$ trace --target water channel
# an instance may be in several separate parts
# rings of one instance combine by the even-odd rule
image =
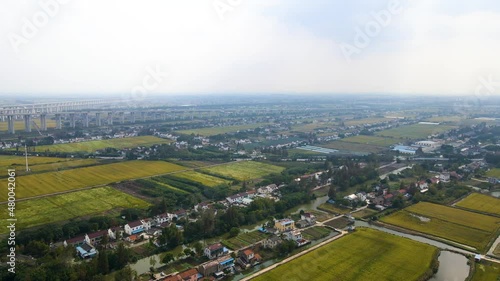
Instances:
[[[433,281],[461,281],[466,279],[469,273],[469,265],[465,256],[445,250],[450,250],[466,254],[474,254],[474,253],[423,237],[404,233],[381,227],[369,224],[366,222],[356,220],[355,227],[366,227],[403,237],[438,247],[442,250],[439,259],[440,265],[437,274],[430,279]],[[160,262],[161,258],[161,254],[153,256],[145,258],[130,266],[139,274],[143,274],[149,271],[151,257],[156,259],[155,269],[165,265]],[[318,206],[324,203],[328,200],[328,196],[322,196],[307,204],[299,205],[286,213],[293,213],[302,210],[317,210]],[[242,274],[235,275],[231,280],[236,281],[241,279],[248,275],[271,265],[278,261],[274,260],[270,260],[263,263]],[[332,232],[329,236],[313,242],[313,245],[321,242],[333,236],[337,232]],[[259,229],[259,225],[246,231]]]

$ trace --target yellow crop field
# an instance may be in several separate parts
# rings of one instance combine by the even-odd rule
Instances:
[[[468,209],[475,210],[487,213],[493,214],[500,215],[500,199],[490,196],[477,193],[473,193],[461,201],[456,204],[457,206]]]
[[[42,173],[46,172],[63,170],[72,168],[89,166],[99,164],[100,161],[93,159],[83,159],[63,158],[43,157],[39,157],[29,156],[28,159],[30,173]],[[25,156],[6,156],[2,155],[0,158],[0,170],[15,169],[18,176],[27,174],[25,166]],[[0,174],[0,178],[4,178],[8,176],[6,172],[4,175]]]
[[[430,269],[437,254],[438,249],[432,246],[372,229],[358,228],[355,232],[323,246],[252,279],[256,281],[278,280],[299,281],[334,280],[338,281],[371,280],[403,280],[407,281],[420,280]]]
[[[157,175],[178,171],[185,170],[184,167],[170,163],[161,161],[129,161],[118,163],[66,170],[62,171],[16,177],[16,195],[18,199],[59,192],[92,186],[103,185],[115,182]],[[6,201],[7,192],[0,195],[0,201]]]
[[[419,203],[380,219],[384,222],[428,234],[473,247],[480,251],[484,251],[490,241],[494,238],[496,233],[500,227],[500,218],[484,215],[450,207],[424,202]]]

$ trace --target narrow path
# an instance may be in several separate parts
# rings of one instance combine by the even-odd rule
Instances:
[[[496,246],[500,244],[500,235],[499,235],[490,248],[487,253],[487,255],[494,255],[493,253],[496,248]]]

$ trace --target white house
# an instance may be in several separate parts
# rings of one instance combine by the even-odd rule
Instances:
[[[124,228],[125,233],[126,233],[129,235],[136,234],[144,231],[150,228],[151,226],[151,221],[145,220],[136,220],[138,221],[131,222],[125,225]]]

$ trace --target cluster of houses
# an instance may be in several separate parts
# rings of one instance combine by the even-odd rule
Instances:
[[[316,219],[314,215],[310,213],[301,213],[301,219],[296,222],[289,218],[279,220],[275,220],[274,227],[270,228],[260,228],[259,231],[266,233],[274,234],[263,241],[262,245],[266,248],[272,249],[274,248],[285,240],[294,241],[298,247],[308,244],[310,241],[303,238],[302,234],[299,228],[307,227],[316,224]]]
[[[283,184],[278,186],[275,184],[271,184],[266,186],[260,187],[255,190],[246,191],[225,198],[227,199],[222,203],[227,206],[232,205],[236,206],[245,207],[249,206],[254,200],[256,198],[266,198],[271,199],[275,201],[279,201],[279,189],[286,186]]]
[[[191,281],[206,280],[216,280],[235,272],[235,266],[239,266],[243,270],[256,265],[260,263],[262,259],[259,254],[255,253],[252,249],[243,249],[232,255],[227,248],[226,248],[220,243],[216,243],[208,246],[204,250],[204,255],[210,260],[199,265],[195,268],[192,268],[182,272],[168,275],[161,273],[154,275],[152,280],[157,281],[183,281],[187,280]]]
[[[184,210],[179,210],[174,213],[166,213],[156,216],[153,218],[147,218],[134,221],[128,223],[123,226],[117,226],[106,230],[102,230],[65,240],[61,243],[65,246],[71,246],[75,247],[78,255],[82,258],[91,258],[97,255],[96,246],[100,244],[105,235],[109,240],[109,247],[113,248],[116,242],[116,241],[123,240],[132,243],[136,242],[141,239],[157,238],[161,233],[162,229],[169,226],[175,219],[179,219],[185,217],[188,213]],[[153,242],[158,246],[157,241]]]

